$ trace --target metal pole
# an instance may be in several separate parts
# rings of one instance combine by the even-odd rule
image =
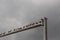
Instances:
[[[47,40],[47,19],[48,18],[44,17],[44,30],[43,28],[44,32],[44,40]]]

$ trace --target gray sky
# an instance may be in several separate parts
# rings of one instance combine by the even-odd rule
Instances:
[[[4,32],[8,32],[7,31],[15,28],[22,27],[24,25],[29,24],[33,22],[39,21],[41,18],[46,17],[48,18],[48,40],[59,40],[60,38],[60,26],[59,28],[60,24],[60,0],[0,0],[0,33]],[[8,36],[1,38],[0,39],[1,40],[43,40],[43,27],[39,27],[34,29],[33,29],[19,33]]]

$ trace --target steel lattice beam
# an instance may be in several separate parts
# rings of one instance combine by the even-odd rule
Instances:
[[[27,30],[38,27],[43,26],[44,26],[44,40],[47,40],[47,18],[45,17],[42,19],[38,22],[37,22],[24,26],[21,28],[14,29],[14,30],[15,31],[11,32],[13,30],[8,31],[7,35],[5,32],[1,34],[0,33],[0,38],[6,36],[13,34],[20,32]]]

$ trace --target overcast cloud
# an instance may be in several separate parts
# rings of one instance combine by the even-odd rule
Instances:
[[[39,21],[41,18],[46,17],[48,18],[48,40],[59,40],[60,38],[60,0],[0,0],[0,33],[4,32],[8,32],[7,31],[15,28],[22,27],[24,25],[29,24],[33,22]],[[29,30],[19,33],[8,36],[1,38],[0,39],[1,40],[43,40],[43,27],[39,27],[34,29]]]

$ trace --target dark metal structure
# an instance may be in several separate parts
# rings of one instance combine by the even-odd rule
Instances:
[[[38,27],[43,26],[44,26],[44,40],[47,40],[47,18],[45,17],[43,18],[39,21],[25,26],[15,29],[12,31],[13,30],[8,31],[8,33],[5,32],[0,34],[0,38],[6,36],[13,34],[20,32],[27,30]]]

